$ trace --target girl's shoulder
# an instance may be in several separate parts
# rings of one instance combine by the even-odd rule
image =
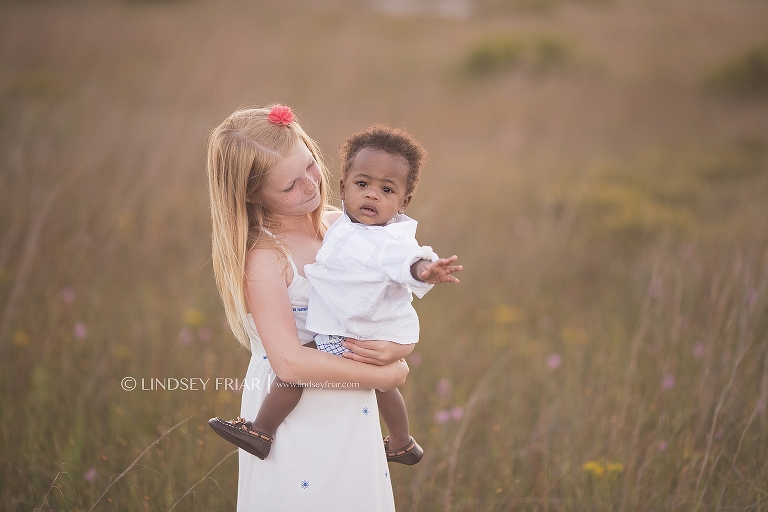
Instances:
[[[285,257],[276,248],[270,247],[255,247],[246,254],[245,265],[245,274],[248,279],[262,279],[278,275],[283,276],[285,272]]]

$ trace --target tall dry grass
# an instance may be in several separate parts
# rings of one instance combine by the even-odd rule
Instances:
[[[337,170],[336,148],[347,134],[377,122],[406,127],[429,149],[430,159],[410,213],[420,221],[420,239],[442,254],[457,253],[466,267],[460,286],[439,288],[417,303],[423,330],[404,391],[414,432],[428,454],[418,466],[391,468],[399,510],[768,510],[767,462],[768,323],[768,104],[762,99],[707,94],[708,75],[763,40],[768,8],[760,2],[514,2],[478,2],[468,19],[390,16],[357,2],[198,1],[0,3],[0,327],[0,510],[234,510],[237,468],[228,447],[204,426],[211,415],[234,416],[240,408],[235,391],[123,391],[122,378],[242,377],[249,361],[226,328],[211,273],[204,154],[207,132],[240,104],[282,101],[294,106]],[[468,65],[500,40],[523,45],[521,65],[501,65],[491,73],[467,73]],[[538,41],[566,55],[537,67]]]

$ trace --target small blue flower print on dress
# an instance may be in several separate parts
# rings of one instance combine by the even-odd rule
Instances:
[[[362,410],[363,414],[367,416],[369,413],[369,409],[366,407],[365,406]]]
[[[263,357],[263,360],[267,360],[269,358],[265,355],[261,356]]]
[[[301,483],[301,488],[303,489],[307,489],[309,486],[310,485],[308,481],[304,480]]]
[[[388,479],[389,473],[388,475],[388,471],[385,471],[384,475],[386,479],[387,477]]]

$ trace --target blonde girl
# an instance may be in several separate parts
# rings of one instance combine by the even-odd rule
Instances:
[[[290,108],[279,104],[261,108],[247,108],[236,111],[212,132],[209,142],[207,165],[211,206],[214,273],[229,324],[239,342],[252,353],[244,384],[240,417],[254,418],[275,376],[288,383],[302,383],[306,386],[301,401],[280,426],[268,460],[262,461],[241,450],[237,511],[350,510],[395,510],[384,450],[374,389],[390,389],[402,384],[409,370],[402,357],[409,348],[383,341],[353,343],[353,353],[345,359],[302,346],[311,342],[314,334],[305,329],[309,284],[299,270],[314,260],[327,226],[339,216],[327,206],[327,175],[318,146],[297,123]],[[245,420],[238,419],[244,434],[249,434]]]

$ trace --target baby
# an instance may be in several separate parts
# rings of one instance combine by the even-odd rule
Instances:
[[[426,153],[422,146],[403,130],[377,125],[349,136],[341,148],[342,166],[340,193],[344,208],[343,214],[327,231],[315,263],[304,266],[310,289],[306,328],[315,333],[316,349],[341,356],[348,351],[342,344],[346,337],[361,340],[384,340],[407,345],[415,344],[419,337],[419,320],[411,304],[412,293],[421,298],[434,284],[459,281],[452,274],[463,268],[453,264],[457,258],[439,259],[429,246],[418,246],[415,237],[417,222],[403,215],[413,196]],[[221,436],[262,459],[269,454],[275,431],[300,400],[303,388],[284,384],[278,379],[271,387],[254,421],[231,426],[240,430],[238,434]],[[384,441],[387,460],[410,465],[419,462],[424,452],[410,435],[406,407],[400,391],[376,391],[378,405],[390,434]]]

